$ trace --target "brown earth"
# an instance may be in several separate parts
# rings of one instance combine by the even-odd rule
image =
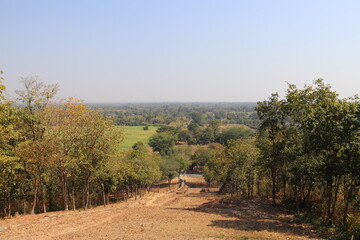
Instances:
[[[228,198],[222,198],[214,192],[213,188],[208,192],[201,192],[206,186],[203,178],[199,175],[186,175],[187,186],[173,192],[151,193],[140,199],[110,205],[106,207],[99,207],[84,211],[55,212],[44,214],[21,216],[0,221],[0,239],[108,239],[239,239],[320,239],[310,228],[295,224],[292,216],[280,209],[271,206],[269,202],[261,199],[245,200],[236,200]]]

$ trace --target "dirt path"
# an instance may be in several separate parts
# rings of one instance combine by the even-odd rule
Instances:
[[[187,176],[187,185],[180,190],[168,193],[152,193],[139,200],[115,204],[105,207],[99,207],[86,211],[55,212],[47,214],[41,214],[34,216],[24,216],[0,221],[0,239],[105,239],[239,239],[318,239],[310,229],[294,224],[291,217],[283,212],[260,200],[240,201],[220,199],[218,195],[212,192],[199,192],[205,185],[201,176]]]

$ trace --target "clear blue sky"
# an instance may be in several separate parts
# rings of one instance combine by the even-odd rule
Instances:
[[[45,0],[0,0],[0,69],[4,71],[5,84],[10,92],[21,87],[19,77],[39,75],[41,80],[47,83],[60,83],[60,97],[72,96],[90,102],[144,102],[175,101],[253,101],[264,100],[273,92],[283,93],[287,86],[285,82],[295,83],[300,87],[322,77],[344,98],[360,92],[360,1],[280,0],[244,1],[212,0],[142,0],[115,1]]]

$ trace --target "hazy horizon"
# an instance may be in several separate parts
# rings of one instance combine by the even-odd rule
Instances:
[[[21,89],[20,77],[40,76],[40,80],[49,84],[58,83],[60,87],[59,98],[70,96],[83,100],[88,103],[108,103],[211,102],[255,102],[264,100],[277,91],[282,96],[287,87],[286,81],[301,87],[320,77],[344,98],[360,93],[360,1],[287,1],[283,0],[265,1],[210,1],[206,0],[192,1],[188,0],[180,1],[49,1],[41,0],[29,1],[0,1],[0,26],[2,30],[0,41],[0,70],[4,71],[4,83],[12,96],[15,89]]]

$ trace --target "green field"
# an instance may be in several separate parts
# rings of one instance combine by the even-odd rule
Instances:
[[[120,145],[120,149],[125,149],[123,150],[130,149],[136,142],[141,141],[145,143],[148,143],[148,139],[154,134],[155,134],[158,127],[154,126],[149,126],[149,130],[143,130],[143,126],[124,126],[124,133],[125,131],[124,139],[123,143]]]

